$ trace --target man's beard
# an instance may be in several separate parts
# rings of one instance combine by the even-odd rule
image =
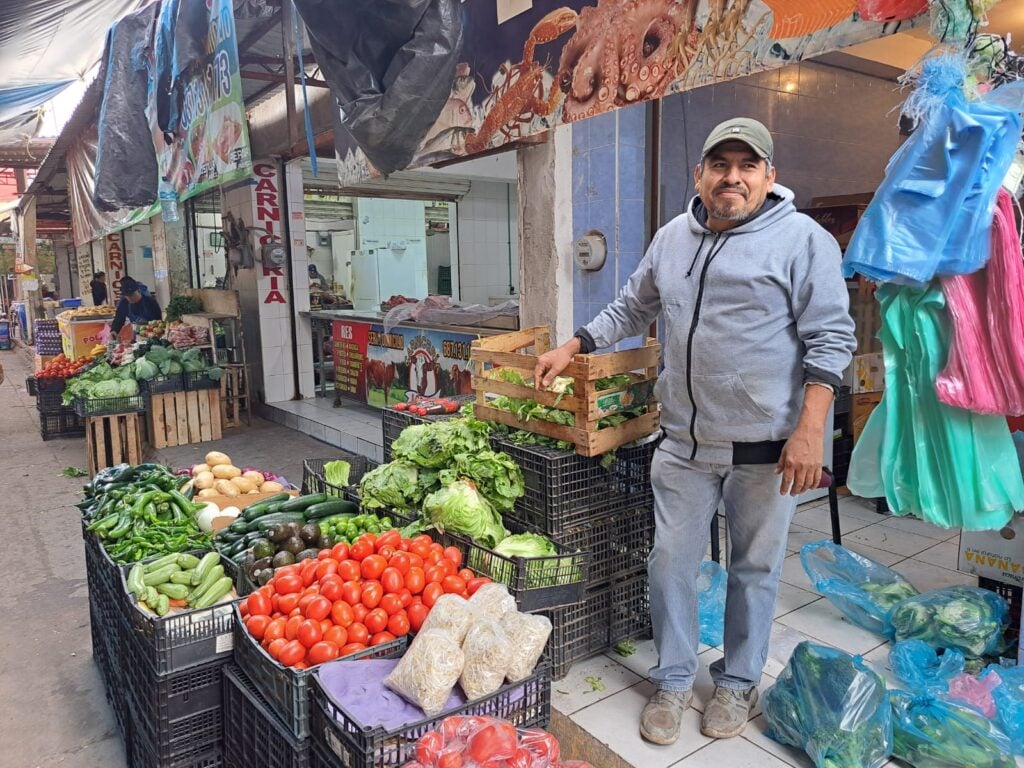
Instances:
[[[750,212],[749,214],[741,204],[734,206],[729,206],[713,207],[709,209],[711,217],[720,221],[741,222],[747,220],[750,216]]]

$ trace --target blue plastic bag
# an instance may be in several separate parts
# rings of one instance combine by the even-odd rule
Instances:
[[[890,692],[894,732],[893,755],[916,768],[1015,768],[1016,764],[1011,754],[1010,740],[995,724],[971,708],[954,702],[937,699],[931,693],[913,696],[905,692],[895,690]]]
[[[916,639],[923,641],[935,648],[958,649],[968,658],[976,658],[997,653],[1004,647],[1003,635],[1008,621],[1008,606],[1005,599],[991,591],[974,587],[956,586],[931,591],[903,601],[893,609],[889,617],[893,638],[897,640]]]
[[[929,691],[945,691],[951,679],[964,671],[965,657],[958,649],[949,649],[940,653],[922,640],[904,640],[894,644],[889,653],[889,663],[893,674],[900,683],[914,693]]]
[[[996,707],[996,714],[998,723],[1008,736],[1012,745],[1012,751],[1016,754],[1024,755],[1024,666],[1006,667],[991,665],[985,670],[987,674],[996,673],[1002,681],[992,692]]]
[[[805,544],[801,550],[801,563],[812,585],[856,625],[887,637],[889,611],[902,600],[918,595],[918,591],[900,574],[866,557],[827,540]]]
[[[726,570],[717,562],[710,560],[701,563],[697,584],[698,596],[698,615],[700,631],[700,642],[710,646],[721,646],[724,639],[724,620],[728,575]]]
[[[836,649],[804,641],[797,646],[776,684],[766,692],[762,701],[762,710],[768,726],[766,734],[778,742],[803,749],[819,768],[878,768],[886,763],[892,753],[893,741],[892,711],[885,683],[860,657],[853,657]]]

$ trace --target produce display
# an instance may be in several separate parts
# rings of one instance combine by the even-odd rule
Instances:
[[[268,581],[240,603],[240,612],[249,634],[282,666],[304,669],[375,646],[420,630],[439,597],[446,594],[468,598],[489,581],[461,568],[461,553],[453,548],[444,548],[425,535],[405,540],[396,529],[379,536],[364,534],[351,545],[341,543],[294,564],[279,566]]]
[[[100,399],[130,397],[140,394],[139,386],[133,375],[133,369],[129,366],[114,369],[108,362],[102,362],[69,380],[62,397],[63,405],[70,405],[78,398],[91,399]]]
[[[392,406],[392,409],[399,412],[407,411],[415,415],[425,416],[430,415],[453,414],[459,411],[460,406],[457,401],[447,398],[420,398],[411,403],[399,403]]]
[[[560,744],[553,735],[541,729],[535,728],[517,730],[510,722],[486,716],[452,716],[441,721],[439,729],[427,731],[417,742],[415,752],[416,759],[405,763],[403,768],[454,768],[479,766],[489,768],[592,768],[588,762],[574,760],[561,760]]]
[[[137,330],[137,336],[145,339],[154,340],[163,338],[167,328],[167,323],[162,320],[155,320],[141,325]]]
[[[99,472],[85,488],[85,498],[77,505],[88,522],[87,530],[96,534],[113,561],[119,564],[132,563],[152,557],[213,548],[210,536],[199,529],[195,515],[204,505],[189,502],[177,489],[178,479],[167,467],[154,464],[129,465],[123,464]]]
[[[136,563],[128,572],[127,583],[129,591],[135,595],[140,609],[163,617],[174,609],[205,609],[233,595],[233,583],[220,563],[220,555],[216,552],[209,552],[201,558],[188,553],[170,554],[146,563]]]
[[[1000,652],[1004,641],[1003,635],[1007,625],[1009,608],[1004,598],[988,590],[962,586],[955,586],[925,593],[900,602],[892,611],[890,618],[894,638],[898,640],[919,639],[937,648],[949,648],[961,650],[967,658],[975,658]]]
[[[198,499],[220,496],[235,497],[251,494],[281,494],[280,500],[287,500],[286,488],[273,474],[250,468],[240,468],[234,465],[228,455],[218,451],[211,451],[206,454],[203,463],[194,465],[187,472],[192,478],[190,486]],[[250,507],[248,511],[253,515],[255,511]]]
[[[67,321],[81,319],[95,319],[113,317],[115,313],[115,307],[107,305],[99,305],[95,306],[83,306],[66,310],[58,315],[58,319]]]
[[[206,327],[189,325],[181,322],[168,323],[165,333],[165,339],[171,346],[177,349],[185,349],[193,347],[210,345],[209,331]]]
[[[75,376],[82,372],[85,367],[92,363],[94,358],[90,356],[84,356],[70,360],[62,353],[57,355],[38,372],[34,375],[36,379],[67,379]]]
[[[187,314],[195,314],[203,311],[202,305],[200,300],[190,296],[177,295],[171,298],[167,305],[164,313],[164,317],[167,324],[180,320],[181,316]]]

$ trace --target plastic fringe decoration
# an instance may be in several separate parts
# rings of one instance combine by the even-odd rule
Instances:
[[[962,90],[968,71],[967,57],[962,53],[943,53],[926,59],[917,67],[909,71],[899,79],[901,84],[914,86],[914,90],[905,101],[901,111],[916,126],[930,114],[944,104],[951,91]]]

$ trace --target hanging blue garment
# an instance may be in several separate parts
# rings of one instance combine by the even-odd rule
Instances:
[[[844,257],[844,272],[848,278],[857,272],[874,281],[922,285],[937,275],[970,274],[986,264],[989,254],[989,237],[997,191],[1013,159],[1023,129],[1020,112],[1024,99],[1024,83],[1015,82],[996,89],[982,101],[967,101],[959,87],[950,88],[940,103],[927,111],[915,132],[893,156],[886,169],[885,178],[862,217]]]
[[[868,498],[885,497],[894,515],[914,515],[945,528],[960,527],[969,530],[997,530],[1007,525],[1015,510],[1024,509],[1024,480],[1005,417],[977,414],[940,403],[933,382],[946,361],[950,332],[942,289],[935,283],[922,289],[884,284],[876,293],[882,309],[882,339],[885,367],[885,393],[872,413],[854,449],[847,479],[848,488],[856,495]]]

